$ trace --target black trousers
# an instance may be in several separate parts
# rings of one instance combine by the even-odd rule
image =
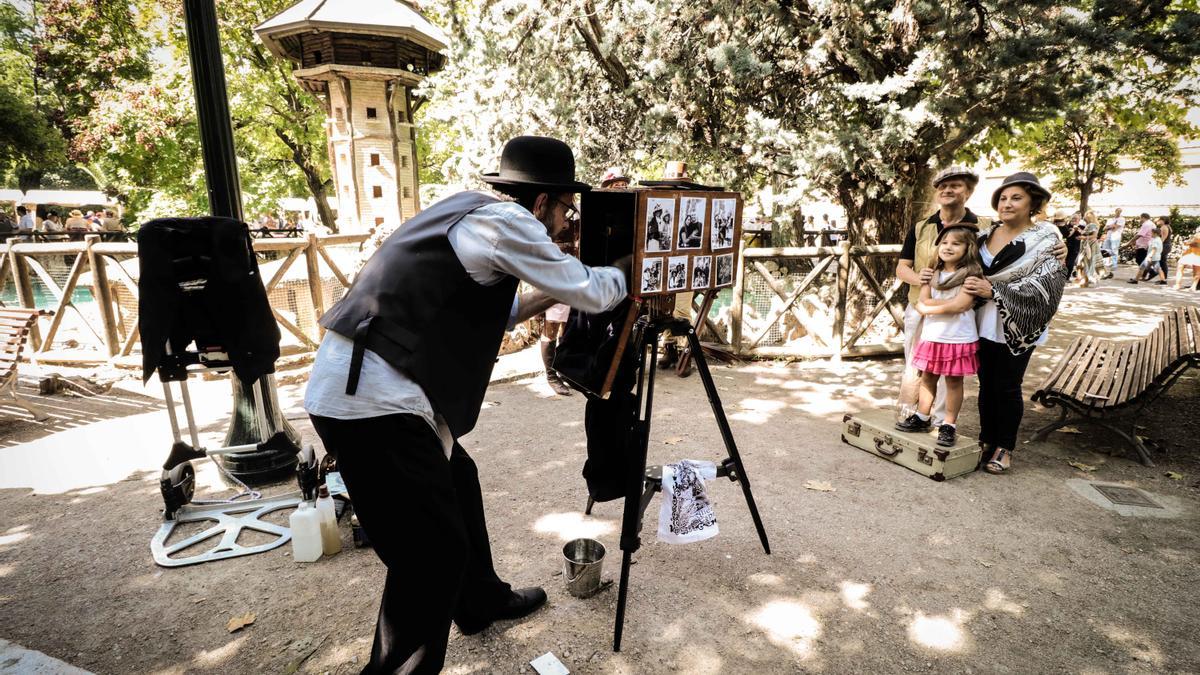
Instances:
[[[450,622],[477,624],[486,622],[512,590],[494,572],[476,464],[456,442],[448,461],[440,440],[425,420],[415,415],[397,414],[375,418],[348,420],[309,416],[327,451],[334,454],[360,523],[387,571],[370,660],[363,673],[439,673],[445,660]]]
[[[1144,248],[1135,248],[1135,261],[1138,266],[1140,266],[1147,256],[1148,249]]]
[[[1074,237],[1066,238],[1067,256],[1065,263],[1065,268],[1067,272],[1068,280],[1073,275],[1080,251],[1081,247],[1081,240]]]
[[[978,401],[980,421],[980,441],[986,444],[1011,450],[1015,449],[1017,433],[1023,416],[1024,406],[1022,388],[1023,378],[1034,350],[1029,350],[1018,356],[1014,356],[1005,344],[980,338],[978,350],[979,372],[979,390]]]

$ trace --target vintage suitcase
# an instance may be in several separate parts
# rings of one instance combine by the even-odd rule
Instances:
[[[894,429],[895,417],[891,409],[865,411],[854,415],[845,415],[841,440],[855,447],[879,456],[938,481],[942,481],[974,471],[979,464],[981,452],[976,439],[958,434],[956,446],[949,448],[936,445],[936,431],[921,433],[906,433]]]

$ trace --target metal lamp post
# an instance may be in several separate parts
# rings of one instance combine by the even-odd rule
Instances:
[[[183,0],[190,61],[211,215],[244,221],[239,180],[214,0]],[[226,446],[262,443],[274,432],[283,431],[294,445],[299,443],[300,436],[282,417],[266,376],[253,385],[261,396],[253,395],[236,376],[231,376],[234,404],[231,423],[225,441]],[[219,456],[228,471],[242,480],[253,483],[267,482],[291,474],[297,462],[294,450],[278,448]],[[273,429],[260,430],[257,399],[262,402],[263,417]]]

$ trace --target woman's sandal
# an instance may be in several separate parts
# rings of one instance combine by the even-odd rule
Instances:
[[[1008,449],[1002,448],[998,448],[994,456],[987,463],[984,470],[992,474],[1001,474],[1007,472],[1011,467],[1011,453]],[[1010,459],[1008,465],[1001,463],[1006,457]]]

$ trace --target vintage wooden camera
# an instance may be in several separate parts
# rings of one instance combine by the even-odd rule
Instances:
[[[634,258],[630,294],[645,299],[687,292],[701,292],[732,285],[742,228],[742,197],[737,192],[653,188],[649,189],[600,189],[582,195],[579,255],[587,265],[606,265],[631,253]]]

